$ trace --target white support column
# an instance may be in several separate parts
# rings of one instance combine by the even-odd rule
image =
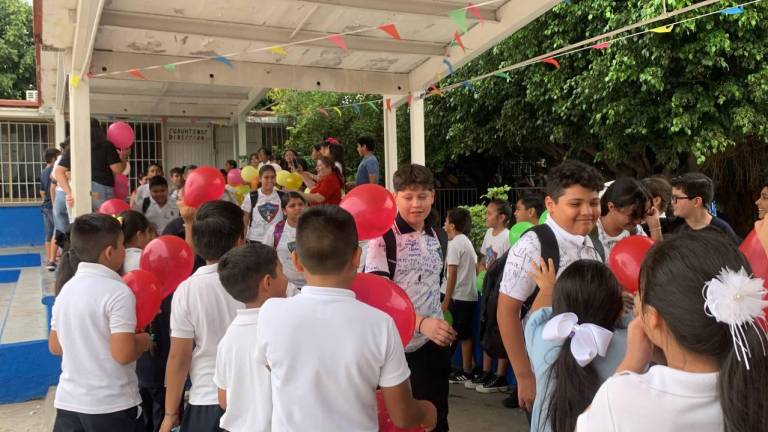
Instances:
[[[237,120],[237,137],[236,158],[239,162],[239,157],[247,154],[247,130],[246,115],[240,115]]]
[[[61,143],[66,139],[66,121],[63,110],[56,109],[54,113],[55,135],[55,141],[54,143],[57,148],[60,148]]]
[[[394,192],[393,177],[394,173],[397,169],[398,160],[397,149],[397,127],[396,110],[389,111],[384,107],[383,112],[384,140],[384,150],[385,168],[384,172],[386,188]],[[392,97],[384,95],[384,98]]]
[[[411,149],[411,163],[415,164],[426,165],[425,148],[424,112],[424,103],[423,99],[418,99],[416,94],[412,94],[412,101],[410,109],[410,127]]]
[[[77,87],[69,86],[70,139],[71,165],[71,178],[70,183],[74,200],[73,215],[78,216],[92,212],[91,187],[91,159],[90,106],[90,93],[88,80],[81,80]]]

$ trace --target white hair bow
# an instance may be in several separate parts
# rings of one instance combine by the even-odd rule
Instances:
[[[587,323],[583,324],[578,324],[579,320],[576,314],[568,312],[553,317],[548,321],[544,327],[542,335],[544,340],[555,342],[560,344],[564,343],[567,338],[572,338],[570,348],[572,354],[580,366],[584,367],[593,361],[597,354],[604,358],[613,335],[613,332],[594,324]]]
[[[764,300],[766,293],[762,279],[750,277],[743,267],[737,272],[724,267],[716,277],[706,283],[702,291],[705,301],[705,314],[729,325],[731,335],[734,341],[734,349],[738,360],[744,362],[748,371],[750,367],[748,359],[752,354],[745,335],[750,327],[757,332],[762,344],[763,355],[766,356],[766,348],[763,342],[765,331],[758,328],[754,321],[761,320],[765,323],[765,318],[763,310],[768,305],[768,301]]]

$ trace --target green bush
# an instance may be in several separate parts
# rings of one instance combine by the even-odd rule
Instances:
[[[479,251],[487,228],[485,227],[486,213],[486,206],[483,204],[477,204],[472,206],[465,206],[470,212],[472,220],[472,229],[468,235],[477,252]],[[488,198],[489,200],[500,199],[505,201],[509,201],[509,192],[512,188],[508,185],[504,185],[499,187],[491,187],[487,189],[487,193],[480,198]]]

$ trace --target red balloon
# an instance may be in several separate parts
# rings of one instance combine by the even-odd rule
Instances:
[[[114,177],[114,194],[116,199],[124,200],[128,197],[129,191],[129,181],[127,177],[123,174],[116,174]]]
[[[397,209],[393,195],[383,187],[375,184],[365,184],[354,188],[342,199],[340,206],[349,212],[355,219],[359,240],[370,240],[381,236],[390,229],[396,219]]]
[[[118,215],[125,211],[130,210],[130,206],[124,200],[113,198],[102,203],[98,211],[99,213],[114,216]]]
[[[225,190],[226,183],[224,177],[218,169],[208,166],[204,166],[195,169],[189,174],[185,183],[184,188],[183,200],[185,205],[196,208],[207,202],[220,199]]]
[[[161,285],[157,278],[152,273],[138,269],[127,273],[123,277],[124,281],[132,291],[136,298],[137,330],[142,330],[151,322],[160,310],[163,297]]]
[[[149,242],[142,252],[140,260],[140,268],[153,274],[160,282],[162,286],[162,299],[174,292],[180,283],[191,275],[194,264],[194,253],[188,244],[181,238],[170,235],[163,235]]]
[[[642,263],[646,255],[653,245],[653,240],[644,236],[630,236],[623,239],[616,244],[612,250],[608,261],[608,265],[624,290],[633,294],[637,292],[639,287],[639,276]]]
[[[423,432],[426,430],[420,427],[408,429],[402,429],[395,426],[388,414],[381,389],[376,391],[377,406],[377,410],[379,429],[380,432]]]
[[[389,279],[378,275],[365,273],[358,273],[352,283],[351,288],[355,293],[357,299],[390,315],[394,320],[403,345],[406,346],[411,339],[415,329],[416,319],[415,310],[411,301],[405,291]]]

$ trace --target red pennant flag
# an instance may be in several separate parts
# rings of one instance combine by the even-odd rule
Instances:
[[[165,116],[161,116],[161,123],[164,124],[166,123],[168,118]]]
[[[432,89],[432,93],[438,94],[439,96],[443,96],[443,94],[439,87],[435,84],[431,86],[430,89]]]
[[[385,24],[387,25],[382,25],[378,27],[381,30],[388,34],[393,38],[396,40],[401,40],[401,37],[395,25],[393,24]]]
[[[542,62],[547,63],[553,65],[556,69],[560,69],[560,64],[558,60],[554,58],[549,58],[542,60]]]
[[[605,42],[603,43],[602,43],[591,46],[592,49],[600,50],[602,49],[606,49],[611,45],[610,42]]]
[[[466,53],[466,50],[460,35],[457,31],[455,32],[454,33],[454,39],[464,52]]]
[[[392,99],[388,98],[385,100],[386,108],[387,110],[391,112],[392,110],[391,104],[391,100]]]
[[[467,9],[470,13],[478,19],[481,25],[485,24],[484,23],[484,19],[482,15],[478,9],[477,6],[472,3],[469,3],[469,5]]]
[[[90,71],[86,73],[86,77],[87,79],[91,79],[94,75],[92,71],[91,73]]]
[[[413,99],[412,95],[408,95],[406,99],[408,106],[411,107],[412,105]]]
[[[318,111],[322,114],[327,118],[329,118],[329,114],[328,113],[325,109],[321,108],[318,108]]]
[[[341,36],[339,35],[331,35],[326,38],[327,39],[332,42],[340,48],[345,51],[349,50],[348,49],[348,46]]]
[[[142,80],[147,80],[147,78],[143,75],[139,69],[132,69],[128,71],[128,74]]]

